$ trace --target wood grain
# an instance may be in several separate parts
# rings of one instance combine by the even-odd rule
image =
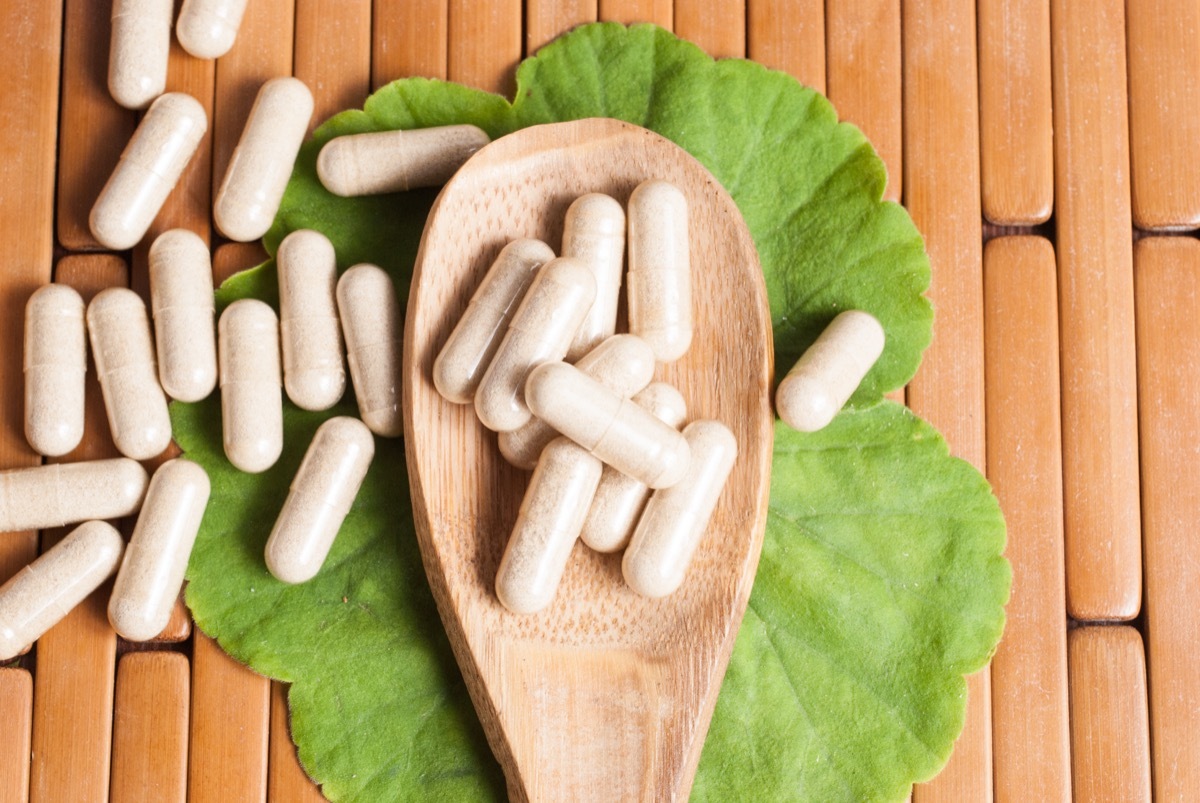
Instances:
[[[217,286],[236,273],[259,265],[268,257],[260,242],[250,242],[248,243],[227,243],[221,246],[214,252],[212,261],[214,281]]]
[[[412,76],[445,79],[447,74],[448,18],[448,0],[374,0],[373,23],[373,45],[371,49],[371,85],[376,89],[397,78]]]
[[[296,0],[295,15],[294,75],[308,86],[314,95],[314,111],[309,127],[309,132],[332,115],[346,109],[361,107],[370,90],[371,76],[372,0]]]
[[[901,28],[900,0],[826,0],[825,13],[826,36],[827,92],[841,119],[856,124],[871,142],[885,163],[889,177],[883,198],[895,201],[900,200],[903,183]]]
[[[1053,246],[1044,238],[1023,236],[992,239],[984,250],[987,413],[987,473],[1006,516],[1008,541],[1005,551],[1013,570],[1012,596],[1006,608],[1005,632],[991,669],[995,798],[1016,803],[1028,799],[1029,790],[1037,790],[1040,801],[1071,801],[1066,646],[1063,605],[1065,597],[1056,269]]]
[[[766,513],[773,418],[767,393],[772,371],[766,290],[748,232],[730,197],[694,159],[660,136],[616,121],[588,120],[527,129],[483,148],[446,186],[435,204],[418,254],[406,321],[404,392],[405,443],[419,543],[435,598],[489,741],[508,777],[510,795],[514,800],[685,799],[758,559]],[[680,590],[662,600],[648,600],[630,591],[620,576],[618,557],[577,549],[551,606],[536,615],[512,615],[499,604],[493,591],[497,566],[529,477],[506,463],[470,408],[448,403],[433,389],[432,362],[498,248],[516,236],[534,236],[557,248],[567,204],[583,192],[605,192],[623,202],[646,175],[646,165],[654,165],[654,176],[673,182],[688,197],[691,246],[705,255],[709,270],[693,273],[696,328],[688,355],[655,373],[681,390],[693,419],[716,418],[734,430],[740,453],[704,540]],[[562,733],[593,733],[586,746],[564,751]],[[737,309],[737,329],[705,325],[729,315]],[[522,181],[498,183],[495,178],[517,169]]]
[[[109,791],[116,636],[107,619],[107,603],[112,584],[109,580],[38,640],[33,717],[33,755],[30,800],[36,803],[54,803],[71,800],[103,800]],[[56,280],[77,289],[86,302],[104,288],[127,285],[129,273],[126,261],[114,255],[98,254],[64,257],[57,266]],[[120,456],[113,445],[95,372],[87,374],[84,435],[79,447],[61,459],[63,463]],[[49,549],[73,528],[60,528],[43,532],[43,549]]]
[[[1196,371],[1195,355],[1200,352],[1200,243],[1190,237],[1153,238],[1139,240],[1135,250],[1143,514],[1146,584],[1145,609],[1149,672],[1151,738],[1155,794],[1162,800],[1184,800],[1200,789],[1200,670],[1195,653],[1200,640],[1200,608],[1197,604],[1197,577],[1200,570],[1200,536],[1195,525],[1200,519],[1200,426],[1200,376]]]
[[[522,0],[496,0],[483,5],[467,0],[449,0],[448,23],[448,55],[447,70],[449,80],[509,96],[513,94],[515,69],[522,55]]]
[[[1057,249],[1059,270],[1068,613],[1080,620],[1129,620],[1138,614],[1141,596],[1141,560],[1133,282],[1126,118],[1123,7],[1121,0],[1082,4],[1064,0],[1052,0]]]
[[[1182,230],[1200,227],[1200,168],[1194,156],[1200,147],[1200,109],[1194,101],[1200,93],[1200,5],[1182,0],[1139,0],[1125,4],[1128,51],[1129,117],[1133,223],[1143,229]]]
[[[201,631],[195,630],[193,645],[188,780],[187,799],[192,803],[224,803],[231,800],[262,800],[266,794],[270,697],[270,681],[252,672],[226,655],[216,643]]]
[[[185,655],[173,652],[149,651],[126,654],[120,661],[116,678],[116,713],[114,723],[111,800],[115,803],[137,803],[150,800],[166,803],[186,800],[187,748],[189,709],[189,662]]]
[[[1145,660],[1141,635],[1132,627],[1118,626],[1083,626],[1071,630],[1068,635],[1073,782],[1075,799],[1082,801],[1120,801],[1124,803],[1150,802],[1151,789]]]
[[[256,0],[248,3],[234,44],[228,53],[217,61],[210,120],[212,195],[215,199],[260,87],[269,79],[292,74],[293,54],[294,0]]]
[[[320,803],[325,800],[318,787],[307,775],[299,763],[295,745],[292,740],[289,729],[289,712],[287,700],[288,685],[280,682],[271,682],[269,767],[267,801],[282,803]]]
[[[530,56],[554,38],[578,25],[596,21],[598,15],[597,0],[525,0],[525,55]]]
[[[826,51],[825,0],[747,0],[748,57],[770,68],[788,73],[804,84],[824,93],[826,85]]]
[[[928,294],[937,308],[933,342],[906,394],[909,406],[941,431],[954,454],[985,470],[983,294],[979,176],[979,152],[974,5],[946,1],[903,4],[903,40],[905,184],[906,205],[925,238],[933,276]],[[913,790],[916,803],[992,799],[990,688],[988,668],[969,677],[966,722],[948,764],[936,779]]]
[[[1050,49],[1050,14],[1047,0],[978,0],[980,115],[982,206],[984,215],[994,224],[1031,226],[1046,221],[1053,211],[1054,193],[1052,107]]]
[[[134,129],[136,113],[123,108],[112,99],[107,87],[107,76],[111,30],[110,16],[105,9],[98,12],[94,0],[67,0],[65,7],[64,35],[62,59],[61,133],[58,152],[57,235],[62,246],[70,250],[99,249],[100,245],[91,234],[88,221],[91,208],[116,164]]]
[[[3,737],[0,741],[0,803],[25,803],[28,799],[31,741],[32,697],[32,680],[29,672],[20,667],[0,668],[0,722],[4,723]]]
[[[673,24],[673,0],[599,0],[598,9],[598,19],[605,21],[612,21],[627,24],[642,22],[650,22],[670,30]]]
[[[696,44],[715,58],[742,57],[746,56],[746,17],[745,12],[746,0],[676,0],[674,15],[675,34]]]

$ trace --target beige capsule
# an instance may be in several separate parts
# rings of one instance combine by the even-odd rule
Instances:
[[[575,336],[567,354],[567,361],[575,362],[615,332],[625,251],[625,214],[620,204],[609,196],[598,193],[590,193],[577,198],[568,209],[564,225],[562,255],[580,259],[592,271],[597,287],[595,300]]]
[[[630,334],[618,334],[607,339],[583,356],[574,366],[625,399],[646,387],[652,377],[655,366],[654,354],[644,341]],[[540,419],[533,418],[516,430],[499,433],[498,444],[502,454],[508,462],[522,469],[530,470],[534,468],[544,447],[560,434]]]
[[[337,271],[335,248],[322,233],[312,230],[296,230],[281,242],[276,255],[280,301],[280,324],[284,385],[289,399],[302,409],[316,411],[329,409],[343,397],[346,381],[342,328],[338,317],[336,297]]]
[[[113,458],[83,462],[47,464],[28,468],[0,471],[0,533],[52,528],[91,519],[114,519],[132,514],[141,507],[149,479],[145,470],[137,461],[127,458]]]
[[[171,424],[165,395],[159,381],[149,319],[145,305],[140,296],[127,288],[109,288],[96,295],[88,306],[86,316],[93,357],[114,443],[123,455],[139,460],[149,459],[162,453],[171,442]]]
[[[280,77],[266,81],[259,91],[241,136],[228,165],[214,203],[214,221],[223,234],[232,240],[245,242],[261,238],[273,223],[313,112],[313,96],[305,84],[294,77]]]
[[[130,641],[144,641],[154,638],[165,629],[182,586],[189,559],[210,494],[210,480],[202,466],[185,459],[174,459],[163,464],[152,477],[141,511],[116,577],[108,607],[108,619],[117,633]]]
[[[647,339],[661,362],[671,362],[683,356],[691,345],[693,321],[687,199],[680,190],[665,180],[651,180],[638,185],[629,199],[629,267],[627,279],[627,295],[630,332]]]
[[[490,139],[484,131],[473,125],[452,125],[420,129],[374,132],[347,135],[332,139],[320,150],[317,162],[318,177],[325,188],[333,194],[345,197],[382,194],[443,185],[477,151],[489,143]]]
[[[130,109],[142,109],[165,91],[173,12],[173,0],[113,0],[112,9],[108,80],[109,93],[120,105]]]
[[[496,596],[508,610],[520,614],[536,613],[549,605],[555,595],[601,474],[601,463],[566,437],[559,437],[547,445],[540,458],[522,502],[517,520],[503,555],[496,578]]]
[[[846,403],[882,353],[885,343],[885,333],[877,319],[864,311],[848,310],[838,315],[799,359],[776,389],[776,406],[781,419],[791,427],[802,432],[818,431],[829,424]]]
[[[207,398],[218,382],[213,281],[208,245],[197,234],[184,229],[172,229],[157,237],[149,250],[149,276],[159,377],[163,389],[171,398],[192,403]]]
[[[581,534],[581,539],[591,549],[604,553],[620,551],[627,545],[651,492],[645,484],[609,466],[605,466]],[[646,409],[672,428],[679,428],[686,416],[686,404],[680,392],[669,384],[658,382],[650,385],[633,397],[633,402]]]
[[[143,238],[195,151],[207,128],[207,117],[200,103],[185,93],[172,92],[161,95],[151,104],[122,154],[119,162],[101,192],[90,214],[90,228],[97,240],[108,249],[121,250],[132,248]]]
[[[273,309],[264,302],[253,299],[241,299],[230,304],[220,316],[218,337],[224,452],[234,466],[244,472],[257,473],[272,467],[281,454],[283,442],[282,402],[278,320]]]
[[[364,423],[355,418],[342,416],[329,419],[319,427],[290,486],[290,492],[276,521],[265,548],[266,565],[273,576],[286,583],[303,583],[315,577],[321,568],[365,478],[375,451],[374,437]]]
[[[347,359],[361,419],[374,434],[386,437],[402,435],[403,423],[401,412],[402,326],[400,309],[392,279],[382,268],[364,262],[347,270],[338,281],[336,291],[339,311],[347,352]]]
[[[11,659],[55,625],[110,577],[119,564],[125,543],[116,529],[102,521],[88,521],[79,526],[0,587],[0,661]]]
[[[476,413],[485,427],[500,432],[518,429],[530,420],[531,414],[524,400],[525,381],[531,369],[540,364],[562,359],[579,325],[594,299],[595,283],[590,270],[577,259],[559,258],[546,264],[539,272],[514,315],[493,359],[485,372],[475,396]]]
[[[571,365],[561,362],[542,364],[529,373],[525,396],[532,413],[586,449],[603,462],[653,488],[665,488],[679,482],[687,471],[690,457],[688,444],[680,433],[629,399],[625,399]]]
[[[627,584],[637,593],[654,598],[667,596],[680,586],[707,527],[737,455],[737,440],[725,425],[717,421],[703,420],[688,425],[683,434],[690,446],[692,458],[687,474],[676,486],[654,492],[645,508],[623,557],[622,570]]]
[[[500,252],[472,297],[465,311],[433,364],[433,383],[442,396],[453,403],[466,404],[472,402],[476,390],[505,333],[508,323],[542,265],[554,259],[554,253],[546,243],[532,239],[519,239],[508,243]]]
[[[234,44],[248,0],[184,0],[176,25],[176,34],[183,49],[191,55],[201,59],[216,59],[228,52]]]
[[[33,293],[26,305],[24,335],[24,431],[30,446],[44,456],[61,456],[75,448],[82,439],[85,415],[85,385],[87,340],[84,316],[84,303],[77,291],[65,285],[51,284],[42,287]]]

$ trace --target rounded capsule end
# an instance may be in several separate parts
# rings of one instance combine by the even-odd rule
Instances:
[[[321,567],[320,563],[298,560],[294,550],[288,549],[274,548],[274,540],[268,542],[264,552],[265,563],[272,576],[284,583],[294,585],[309,581],[318,574]]]
[[[335,137],[323,146],[318,155],[316,168],[319,179],[324,188],[333,194],[342,197],[349,197],[355,195],[355,188],[348,175],[354,170],[353,160],[348,152],[349,145],[341,141],[345,137]]]
[[[284,382],[288,398],[299,408],[309,411],[322,411],[331,408],[342,398],[345,388],[345,374],[341,371],[333,372],[322,369],[308,369],[285,373]]]
[[[840,405],[821,381],[805,375],[790,375],[781,382],[776,391],[776,408],[781,419],[790,427],[801,432],[815,432],[821,430],[830,423],[839,411]]]
[[[160,362],[160,381],[165,392],[172,399],[184,402],[196,402],[207,398],[216,387],[217,379],[216,364],[204,365],[197,364],[190,366],[186,372],[168,375],[165,370],[165,364]]]
[[[149,641],[161,634],[169,622],[171,608],[166,609],[165,616],[161,614],[156,615],[146,609],[145,605],[133,603],[114,594],[110,599],[107,613],[109,622],[115,631],[124,639],[135,642]]]
[[[360,411],[362,421],[372,433],[381,437],[400,437],[403,433],[403,422],[398,405],[397,407],[368,411]]]
[[[679,483],[687,474],[691,460],[691,451],[687,441],[680,435],[670,446],[664,448],[663,467],[657,477],[651,482],[647,483],[650,488],[655,489],[668,488]]]
[[[574,393],[578,369],[564,362],[557,361],[542,364],[533,369],[528,375],[524,390],[525,402],[533,416],[544,420],[557,401]]]
[[[74,422],[60,421],[50,422],[50,426],[41,421],[33,422],[27,416],[25,426],[25,435],[30,446],[39,454],[49,457],[59,457],[68,453],[81,442],[84,430],[82,420]]]
[[[667,572],[659,562],[643,557],[642,553],[634,548],[629,548],[624,554],[622,561],[622,574],[628,586],[637,593],[648,598],[662,598],[672,593],[681,585],[683,576],[682,572]]]
[[[229,20],[195,11],[192,3],[185,3],[176,24],[176,33],[179,43],[188,54],[200,59],[216,59],[226,54],[232,47],[236,39],[238,27]]]
[[[227,458],[234,467],[246,473],[261,473],[275,464],[282,452],[282,445],[277,438],[268,436],[250,438],[225,438],[224,443],[224,450]]]

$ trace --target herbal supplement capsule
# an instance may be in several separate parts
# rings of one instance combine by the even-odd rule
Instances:
[[[493,358],[509,322],[541,266],[554,258],[554,253],[546,243],[532,239],[519,239],[508,243],[500,252],[472,297],[466,310],[433,364],[433,381],[439,393],[453,403],[466,404],[471,402],[484,372]]]
[[[775,400],[779,415],[791,428],[804,432],[817,431],[829,424],[851,396],[883,351],[885,340],[883,328],[877,320],[867,312],[848,310],[839,314],[800,358],[777,388]]]
[[[208,246],[197,234],[184,229],[171,229],[156,238],[149,251],[149,276],[159,376],[163,390],[171,397],[180,401],[193,402],[206,398],[215,388],[217,381],[217,363],[212,270]]]
[[[627,584],[636,592],[648,597],[662,597],[675,591],[681,584],[697,547],[706,529],[737,455],[737,441],[725,425],[716,421],[695,421],[683,433],[691,449],[692,460],[686,475],[676,486],[654,492],[647,504],[623,557],[622,570]]]
[[[302,409],[315,411],[329,409],[343,397],[346,380],[343,353],[342,327],[338,317],[335,294],[337,272],[335,248],[323,234],[312,230],[299,230],[291,233],[280,244],[276,256],[280,298],[280,329],[282,349],[284,386],[290,400]]]
[[[596,297],[591,308],[579,328],[566,355],[568,361],[574,362],[615,332],[625,250],[625,214],[620,204],[609,196],[598,193],[590,193],[577,198],[569,207],[565,218],[562,249],[562,256],[578,258],[592,271],[597,287]]]
[[[617,552],[627,545],[650,493],[650,489],[643,483],[618,471],[610,466],[605,466],[581,534],[582,541],[590,548],[599,552]],[[672,428],[679,428],[686,416],[686,403],[677,389],[663,382],[658,382],[650,385],[633,397],[633,402],[646,409]]]
[[[113,250],[130,249],[142,239],[185,168],[207,128],[206,114],[200,103],[187,94],[173,92],[160,95],[149,107],[92,209],[89,222],[92,233],[101,244]]]
[[[182,48],[191,55],[201,59],[216,59],[228,52],[234,44],[248,0],[184,0],[176,25],[176,34]]]
[[[140,463],[128,458],[114,458],[93,461],[47,464],[28,468],[0,471],[0,533],[44,529],[92,519],[115,519],[131,514],[140,508],[148,484],[148,475]]]
[[[574,366],[623,398],[629,397],[646,387],[653,375],[655,361],[653,353],[644,341],[630,334],[618,334],[607,339],[583,356]],[[498,442],[501,453],[509,463],[526,470],[534,469],[544,446],[560,434],[539,418],[531,418],[524,426],[512,431],[499,433]]]
[[[83,437],[85,412],[84,382],[86,371],[86,332],[83,300],[75,290],[65,285],[51,284],[42,287],[33,293],[26,305],[24,335],[25,434],[30,446],[44,456],[61,456],[75,448]]]
[[[204,468],[186,459],[174,459],[165,463],[155,472],[114,584],[108,607],[108,619],[118,634],[131,641],[144,641],[154,638],[166,628],[175,602],[182,586],[189,559],[210,494],[210,483]]]
[[[232,240],[245,242],[261,238],[270,227],[276,215],[313,111],[313,97],[306,85],[294,77],[280,77],[264,82],[257,96],[237,146],[228,165],[214,204],[214,219],[220,231]]]
[[[365,478],[375,451],[374,437],[365,424],[356,418],[342,416],[329,419],[319,427],[291,484],[289,494],[277,519],[265,548],[265,562],[271,574],[285,583],[302,583],[314,577],[322,566]]]
[[[526,386],[526,400],[533,414],[576,442],[605,463],[653,488],[666,488],[680,481],[687,470],[690,457],[688,444],[677,431],[640,406],[610,390],[569,364],[554,362],[539,366],[530,373]]]
[[[322,184],[331,193],[344,197],[382,194],[443,185],[477,151],[490,142],[488,134],[473,125],[452,125],[430,128],[353,134],[334,138],[321,149],[317,162],[317,173]]]
[[[361,418],[372,432],[383,437],[397,437],[404,431],[401,410],[402,327],[401,314],[392,279],[384,270],[368,262],[348,269],[337,282],[338,309],[346,344],[348,364]]]
[[[275,463],[282,451],[283,439],[282,403],[278,321],[272,308],[262,301],[243,298],[230,304],[219,319],[219,358],[224,451],[231,463],[242,471],[252,473],[264,471]]]
[[[108,87],[111,95],[121,106],[131,109],[143,109],[165,90],[173,11],[173,0],[113,0],[108,79]]]
[[[522,614],[534,613],[544,608],[552,601],[581,528],[601,473],[600,462],[566,437],[559,437],[547,445],[540,458],[522,502],[517,520],[503,555],[496,578],[496,593],[501,603],[512,612]]]
[[[693,321],[688,230],[688,203],[682,192],[666,181],[651,180],[641,184],[633,192],[628,203],[629,229],[629,268],[627,280],[629,331],[648,340],[660,362],[673,362],[688,350],[692,337]]]
[[[529,422],[531,414],[523,399],[525,382],[530,370],[542,363],[561,360],[565,355],[574,334],[594,299],[595,283],[590,270],[579,260],[560,258],[547,263],[538,273],[513,317],[495,356],[485,372],[475,396],[476,413],[485,427],[500,432],[514,430]]]
[[[104,521],[86,521],[0,587],[0,662],[13,658],[25,647],[38,639],[99,587],[117,568],[124,546],[123,539],[114,527]]]
[[[171,426],[166,399],[159,381],[149,319],[144,302],[135,292],[126,288],[109,288],[96,295],[87,307],[86,317],[93,357],[114,443],[123,455],[139,460],[155,457],[166,449],[171,440]]]

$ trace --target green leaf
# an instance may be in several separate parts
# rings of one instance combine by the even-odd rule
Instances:
[[[786,76],[745,61],[714,62],[694,46],[652,26],[595,25],[578,28],[520,65],[516,101],[445,82],[409,78],[384,87],[359,111],[344,112],[321,126],[303,149],[266,247],[272,254],[288,231],[314,227],[333,240],[341,269],[365,260],[387,268],[405,297],[419,239],[434,191],[344,200],[324,191],[314,173],[318,149],[333,136],[365,131],[472,122],[496,137],[531,124],[603,114],[657,129],[689,150],[732,192],[755,239],[766,275],[781,373],[841,308],[865,309],[878,316],[889,336],[886,352],[846,410],[821,434],[777,433],[771,511],[759,576],[717,708],[695,785],[695,799],[888,799],[940,768],[961,725],[965,702],[962,675],[985,664],[999,638],[1008,586],[1000,513],[978,472],[948,455],[940,437],[912,415],[878,399],[911,377],[930,338],[929,272],[920,237],[902,207],[880,201],[884,166],[855,128],[838,123],[827,100]],[[285,453],[277,465],[259,476],[238,473],[222,456],[217,397],[196,404],[171,406],[176,440],[212,477],[213,496],[190,565],[187,599],[198,624],[234,656],[262,673],[291,682],[292,725],[302,762],[333,800],[502,800],[503,780],[486,746],[433,604],[416,548],[401,443],[380,440],[374,464],[320,576],[303,586],[285,587],[267,574],[261,551],[313,430],[329,415],[356,413],[351,397],[323,415],[285,408]],[[270,262],[225,283],[217,303],[251,295],[277,304],[274,264]]]

